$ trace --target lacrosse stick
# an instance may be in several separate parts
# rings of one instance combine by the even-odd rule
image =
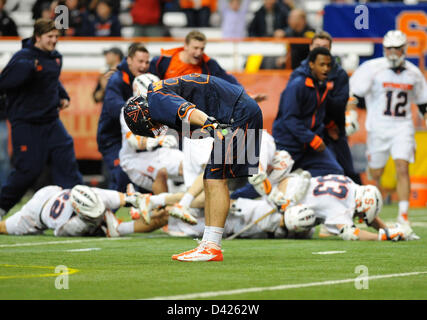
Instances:
[[[273,209],[262,216],[256,220],[247,225],[242,229],[234,234],[226,238],[226,240],[232,240],[251,228],[255,225],[259,223],[260,221],[264,219],[268,216],[276,212],[278,210],[275,208]]]

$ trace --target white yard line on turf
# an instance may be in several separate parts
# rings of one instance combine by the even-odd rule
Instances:
[[[106,238],[84,239],[68,240],[56,241],[34,242],[20,243],[10,244],[6,244],[0,245],[0,248],[14,247],[35,246],[47,245],[64,244],[82,243],[86,242],[99,241],[105,241],[122,240],[133,239],[129,237],[124,237],[122,238]]]
[[[94,251],[101,250],[101,248],[85,248],[81,249],[76,249],[64,250],[67,252],[81,252]]]
[[[307,283],[282,285],[266,287],[258,287],[238,289],[232,290],[216,291],[195,293],[171,296],[161,296],[144,299],[145,300],[181,300],[188,299],[209,298],[219,296],[234,295],[238,294],[251,293],[266,291],[284,290],[291,289],[303,288],[307,287],[320,286],[333,285],[353,282],[357,279],[358,280],[362,279],[354,277],[347,279],[316,282]],[[364,277],[363,280],[374,280],[388,278],[399,277],[412,276],[424,274],[427,274],[427,271],[419,271],[421,272],[399,273],[391,274],[379,275]]]
[[[346,251],[325,251],[321,252],[312,252],[312,254],[327,255],[333,254],[337,254],[346,253]]]

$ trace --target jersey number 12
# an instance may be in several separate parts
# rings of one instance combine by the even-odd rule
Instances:
[[[406,110],[400,110],[400,109],[405,107],[408,101],[408,96],[407,92],[403,91],[400,91],[397,95],[398,102],[395,104],[394,108],[394,112],[392,112],[392,105],[393,91],[390,90],[386,92],[386,96],[387,100],[386,103],[386,110],[384,111],[384,115],[391,116],[402,117],[406,116]]]

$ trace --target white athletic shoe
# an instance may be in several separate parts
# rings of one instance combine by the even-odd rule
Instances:
[[[197,224],[197,219],[190,214],[189,209],[189,208],[183,206],[177,203],[176,203],[169,212],[169,215],[174,217],[180,219],[185,222],[193,225]]]
[[[152,205],[150,200],[151,196],[151,194],[143,194],[139,201],[139,207],[137,208],[145,223],[148,224],[150,223],[151,219],[151,215]]]
[[[116,217],[111,211],[107,210],[104,215],[104,219],[107,225],[107,231],[106,233],[107,237],[111,238],[116,237],[120,237],[120,234],[117,229],[120,223]]]

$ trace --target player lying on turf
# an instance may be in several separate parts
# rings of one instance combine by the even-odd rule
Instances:
[[[281,238],[311,238],[314,232],[314,227],[319,224],[323,224],[332,235],[337,235],[346,240],[413,240],[418,238],[408,226],[397,224],[388,228],[378,215],[382,208],[382,198],[378,189],[374,186],[359,186],[347,177],[340,175],[334,175],[312,178],[307,171],[298,170],[285,177],[277,186],[273,187],[271,193],[258,200],[239,198],[232,203],[227,221],[225,225],[224,236],[229,236],[239,232],[246,226],[257,220],[269,212],[274,211],[258,222],[252,227],[240,235],[241,238],[264,238],[268,237]],[[202,209],[198,209],[199,213],[193,209],[192,214],[197,217],[197,223],[193,225],[186,224],[176,219],[169,219],[168,231],[169,235],[199,237],[203,235],[204,223]],[[162,205],[170,205],[182,198],[183,193],[165,194],[153,196],[152,202],[159,205],[158,198],[164,197]],[[379,231],[377,234],[356,227],[352,221],[356,218]],[[202,208],[203,201],[192,201],[191,208]],[[166,206],[166,212],[170,210],[172,206]],[[259,190],[258,186],[254,187]]]
[[[295,177],[288,177],[280,182],[268,196],[269,201],[280,207],[284,205],[287,207],[284,213],[284,220],[286,228],[295,232],[306,231],[321,223],[325,226],[329,233],[340,236],[343,240],[413,240],[418,238],[410,227],[406,225],[397,224],[388,228],[378,215],[382,208],[382,197],[377,187],[371,185],[361,186],[353,182],[350,178],[340,175],[328,175],[320,177],[310,178],[304,194],[298,201],[293,201],[292,196],[295,192],[302,192]],[[379,231],[376,233],[364,230],[355,226],[352,220],[356,218]]]
[[[54,230],[54,236],[101,236],[105,235],[112,237],[138,232],[151,232],[167,224],[169,215],[162,209],[155,209],[148,223],[142,219],[119,223],[112,211],[124,206],[130,206],[141,209],[146,198],[140,193],[126,194],[111,190],[107,190],[80,185],[77,185],[70,190],[61,188],[57,186],[48,186],[41,189],[15,214],[0,223],[0,233],[14,235],[42,234],[47,229]]]

